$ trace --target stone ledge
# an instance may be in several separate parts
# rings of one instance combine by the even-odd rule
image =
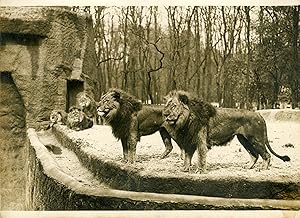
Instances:
[[[262,110],[257,110],[258,114],[259,112],[267,122],[273,121],[278,122],[300,122],[300,110],[298,109],[266,109]]]
[[[29,190],[32,190],[30,209],[39,210],[50,210],[99,209],[300,209],[300,201],[294,200],[248,199],[228,199],[224,198],[171,194],[163,194],[140,192],[124,191],[113,189],[103,189],[95,187],[85,187],[74,178],[72,178],[60,170],[48,151],[44,145],[40,141],[34,129],[28,129],[27,132],[30,144],[30,155],[33,163],[29,169],[30,180],[33,187]]]
[[[90,149],[92,147],[89,141],[85,140],[74,134],[68,134],[68,130],[63,126],[57,126],[53,128],[53,133],[62,145],[75,152],[78,157],[84,166],[90,170],[101,181],[113,188],[130,191],[149,192],[172,194],[183,194],[220,197],[239,198],[285,199],[300,199],[299,191],[300,189],[298,181],[285,180],[281,178],[265,178],[262,180],[255,178],[249,178],[230,175],[223,175],[221,178],[195,174],[191,176],[183,173],[180,177],[176,175],[161,173],[154,173],[147,170],[145,161],[145,168],[141,167],[139,168],[109,159],[105,154],[96,155],[97,152]],[[101,149],[103,154],[105,149]],[[101,147],[101,145],[96,146]]]
[[[44,8],[40,7],[0,7],[0,32],[5,33],[23,34],[27,34],[41,36],[46,37],[51,28],[51,24],[47,17],[46,13]]]

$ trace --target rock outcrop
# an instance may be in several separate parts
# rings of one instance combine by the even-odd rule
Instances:
[[[85,90],[97,99],[97,95],[99,87],[95,61],[96,61],[92,23],[91,15],[73,13],[68,7],[0,7],[0,125],[0,156],[1,164],[0,171],[6,176],[0,175],[1,179],[0,189],[1,199],[0,209],[25,209],[21,208],[14,208],[16,198],[18,202],[24,202],[24,189],[26,178],[24,174],[24,166],[26,162],[26,128],[41,129],[48,125],[50,111],[54,109],[66,110],[74,104],[77,92]]]
[[[98,88],[98,76],[96,72],[95,57],[95,51],[93,39],[92,20],[91,16],[85,15],[79,15],[71,11],[67,8],[43,7],[0,7],[0,35],[1,39],[0,62],[0,72],[6,72],[11,73],[12,77],[21,96],[26,110],[26,119],[27,127],[31,127],[38,128],[47,120],[52,109],[68,110],[67,106],[74,101],[74,95],[77,90],[83,89],[90,93],[97,98]],[[83,86],[81,87],[72,84],[72,80]]]

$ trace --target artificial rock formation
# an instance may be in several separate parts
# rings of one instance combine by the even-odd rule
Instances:
[[[0,60],[0,72],[6,72],[10,73],[23,100],[24,106],[26,110],[26,119],[27,127],[37,127],[48,119],[51,109],[59,109],[66,110],[67,106],[73,104],[74,99],[71,95],[78,89],[85,89],[93,95],[97,93],[97,79],[95,60],[95,51],[93,42],[92,21],[91,17],[86,15],[81,16],[64,8],[32,7],[2,7],[0,10],[0,37],[1,41]]]
[[[26,128],[41,129],[48,125],[49,115],[53,109],[66,110],[75,103],[75,97],[78,92],[85,90],[97,99],[97,95],[99,87],[95,61],[95,49],[93,40],[92,17],[86,14],[80,15],[71,11],[69,7],[0,7],[0,128],[0,148],[1,172],[6,174],[7,181],[1,179],[1,202],[0,209],[13,209],[8,202],[13,201],[9,196],[13,196],[16,189],[21,194],[25,184],[24,166],[26,162],[25,148],[28,141],[26,137]],[[23,197],[17,196],[21,201]]]

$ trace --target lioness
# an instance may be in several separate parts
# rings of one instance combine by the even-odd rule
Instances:
[[[81,92],[77,94],[77,104],[80,109],[85,113],[88,118],[92,120],[94,124],[103,124],[103,123],[102,119],[97,116],[97,104],[93,98],[91,96],[84,92]]]
[[[65,125],[66,123],[67,117],[67,113],[65,111],[61,110],[52,110],[50,114],[50,123],[47,127],[46,130],[52,128],[52,127],[54,124],[58,124]]]
[[[154,132],[159,131],[165,146],[165,150],[161,156],[162,159],[167,156],[172,150],[171,138],[167,131],[161,126],[164,121],[164,118],[162,114],[163,106],[156,106],[154,105],[150,106],[144,105],[134,97],[123,91],[118,89],[110,89],[106,94],[102,96],[98,104],[97,111],[99,115],[105,119],[106,123],[112,127],[112,131],[115,137],[121,140],[123,151],[124,160],[131,163],[135,162],[136,156],[136,145],[142,135],[143,136],[153,134]]]
[[[90,128],[93,126],[93,121],[79,108],[75,106],[72,106],[69,110],[69,112],[67,116],[67,119],[66,124],[68,128],[78,131]]]
[[[195,144],[198,149],[199,159],[201,159],[198,168],[199,171],[206,171],[206,155],[207,149],[214,145],[223,145],[232,140],[235,135],[239,141],[250,154],[252,161],[250,165],[251,170],[255,165],[260,154],[263,160],[262,169],[268,169],[270,162],[270,155],[267,150],[266,145],[272,154],[284,161],[290,161],[289,156],[281,156],[275,153],[268,142],[267,135],[267,130],[265,121],[262,116],[258,113],[246,110],[230,109],[220,108],[216,109],[216,114],[210,118],[206,125],[199,124],[201,128],[194,128],[203,117],[209,117],[208,110],[198,103],[196,102],[202,102],[197,97],[184,91],[172,91],[167,96],[167,102],[165,106],[164,113],[166,124],[164,125],[172,137],[185,152],[189,152],[187,148]],[[184,171],[189,171],[190,159],[185,162]],[[191,125],[189,124],[193,122],[197,124]]]

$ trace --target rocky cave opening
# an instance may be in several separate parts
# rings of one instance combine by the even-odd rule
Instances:
[[[84,91],[84,82],[79,80],[67,80],[67,87],[66,108],[66,112],[69,112],[69,108],[76,105],[76,98],[77,94]]]

